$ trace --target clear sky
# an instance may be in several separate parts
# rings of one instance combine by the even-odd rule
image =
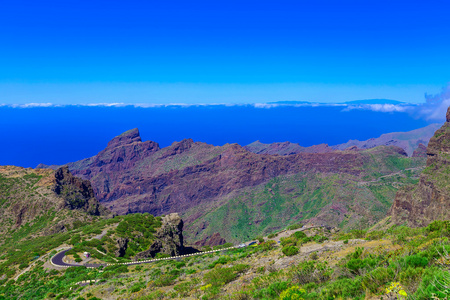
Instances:
[[[0,5],[0,104],[47,102],[66,104],[112,102],[137,103],[246,103],[286,100],[331,102],[375,98],[386,98],[412,102],[424,102],[424,93],[438,93],[450,80],[450,29],[448,1],[360,1],[228,1],[25,1],[3,1]]]

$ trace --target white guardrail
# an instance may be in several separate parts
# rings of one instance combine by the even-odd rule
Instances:
[[[107,266],[120,265],[127,265],[140,264],[154,262],[158,261],[174,259],[188,257],[192,256],[201,255],[218,252],[237,248],[239,247],[234,246],[230,247],[216,250],[206,251],[189,254],[176,256],[167,257],[147,260],[130,262],[118,263],[109,263],[105,265]]]

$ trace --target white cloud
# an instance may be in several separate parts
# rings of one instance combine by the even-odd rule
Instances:
[[[417,106],[410,104],[407,105],[403,104],[360,104],[356,105],[349,105],[344,109],[347,111],[356,109],[361,110],[369,110],[377,112],[408,112],[415,108]]]
[[[409,103],[395,104],[372,104],[318,103],[310,103],[306,102],[302,103],[296,102],[290,103],[286,102],[260,103],[198,103],[194,104],[186,103],[170,103],[166,104],[156,103],[125,103],[121,102],[107,103],[93,103],[71,104],[66,105],[62,104],[46,103],[5,104],[0,103],[0,107],[23,108],[31,108],[64,107],[76,106],[81,107],[125,107],[148,108],[181,107],[179,108],[196,107],[222,106],[227,107],[246,106],[263,109],[269,109],[281,107],[342,107],[343,111],[356,110],[368,110],[378,112],[388,113],[393,112],[408,113],[414,117],[439,121],[445,119],[445,113],[450,104],[450,87],[445,87],[440,94],[430,96],[426,94],[426,103],[422,104],[413,104]]]

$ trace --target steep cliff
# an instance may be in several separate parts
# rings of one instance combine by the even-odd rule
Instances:
[[[450,219],[450,107],[447,112],[446,123],[439,129],[435,133],[428,143],[427,152],[427,162],[426,167],[420,177],[420,182],[416,185],[407,187],[398,191],[394,202],[390,212],[392,216],[392,221],[397,224],[402,224],[406,223],[410,226],[424,226],[435,220],[442,219]]]
[[[109,214],[110,212],[102,206],[99,203],[96,198],[90,182],[74,176],[71,174],[68,167],[64,166],[55,171],[55,182],[52,189],[56,194],[64,199],[64,206],[70,209],[79,209],[96,216]]]

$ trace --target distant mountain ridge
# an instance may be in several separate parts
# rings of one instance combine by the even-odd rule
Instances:
[[[422,144],[426,146],[436,130],[442,125],[438,124],[432,124],[425,127],[406,132],[397,132],[384,134],[377,138],[372,138],[366,141],[350,140],[345,143],[332,146],[325,144],[316,145],[308,147],[303,147],[295,143],[288,142],[265,144],[257,141],[245,146],[244,148],[254,153],[261,154],[268,154],[289,155],[301,153],[325,153],[337,150],[344,150],[352,147],[356,147],[359,149],[368,149],[383,145],[386,146],[396,146],[405,150],[408,156],[412,156],[415,150]]]
[[[355,100],[342,102],[330,103],[313,102],[307,101],[299,101],[291,100],[293,101],[286,100],[288,101],[283,101],[267,102],[267,104],[272,104],[291,105],[303,105],[324,104],[331,104],[329,105],[338,104],[346,104],[350,105],[355,104],[384,104],[403,105],[410,104],[405,102],[395,100],[387,99],[366,99],[364,100]]]

